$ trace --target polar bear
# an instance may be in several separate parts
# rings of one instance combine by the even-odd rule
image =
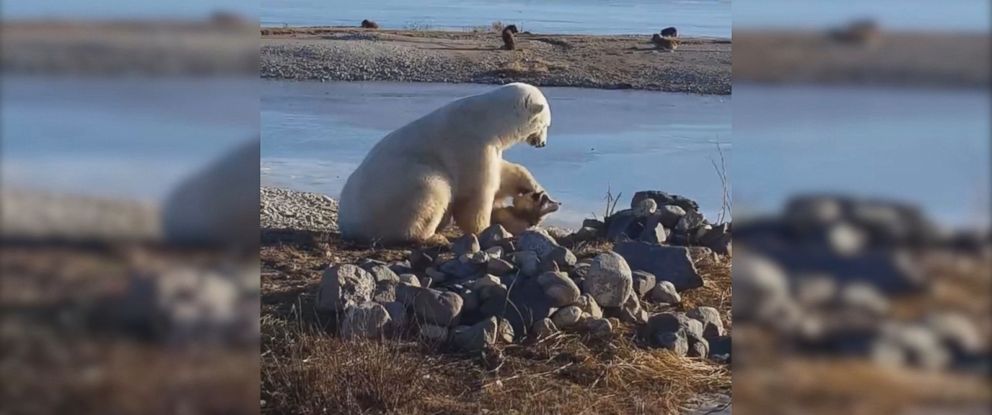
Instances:
[[[546,145],[551,116],[549,104],[538,88],[524,83],[511,83],[485,93],[454,101],[388,134],[375,145],[348,179],[342,191],[339,208],[339,227],[344,239],[387,244],[414,242],[441,242],[442,236],[435,234],[447,214],[464,233],[478,233],[490,225],[492,210],[496,201],[522,193],[544,191],[525,167],[502,160],[503,152],[518,142],[526,142],[537,149]]]

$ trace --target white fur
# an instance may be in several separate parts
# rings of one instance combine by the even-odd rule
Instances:
[[[551,120],[550,108],[545,97],[536,87],[521,83],[512,83],[487,92],[454,101],[390,133],[377,143],[348,179],[342,192],[339,209],[339,224],[343,236],[348,239],[389,243],[425,241],[432,237],[448,211],[464,233],[478,233],[490,224],[490,215],[497,195],[508,196],[521,192],[542,190],[527,170],[521,166],[503,161],[502,152],[517,143],[525,141],[536,147],[544,147]]]

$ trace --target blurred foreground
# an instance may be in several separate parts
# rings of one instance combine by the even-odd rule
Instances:
[[[0,413],[253,413],[258,411],[258,143],[257,104],[251,82],[257,70],[257,24],[233,15],[218,13],[205,20],[122,20],[109,22],[60,20],[4,21],[2,28],[2,185],[0,189],[0,340],[4,345],[0,363]]]

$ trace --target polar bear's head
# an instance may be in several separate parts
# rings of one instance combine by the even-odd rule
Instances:
[[[475,97],[478,104],[485,106],[486,110],[481,111],[488,114],[492,109],[499,109],[500,113],[496,114],[491,114],[481,119],[480,122],[491,122],[502,148],[508,148],[516,143],[525,142],[535,147],[544,147],[547,143],[547,136],[551,121],[550,107],[545,97],[537,87],[523,83],[510,83],[487,93]]]

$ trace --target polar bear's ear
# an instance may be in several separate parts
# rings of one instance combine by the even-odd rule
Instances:
[[[532,114],[537,114],[543,111],[546,105],[539,103],[535,103],[531,97],[527,96],[525,99],[525,104]]]

